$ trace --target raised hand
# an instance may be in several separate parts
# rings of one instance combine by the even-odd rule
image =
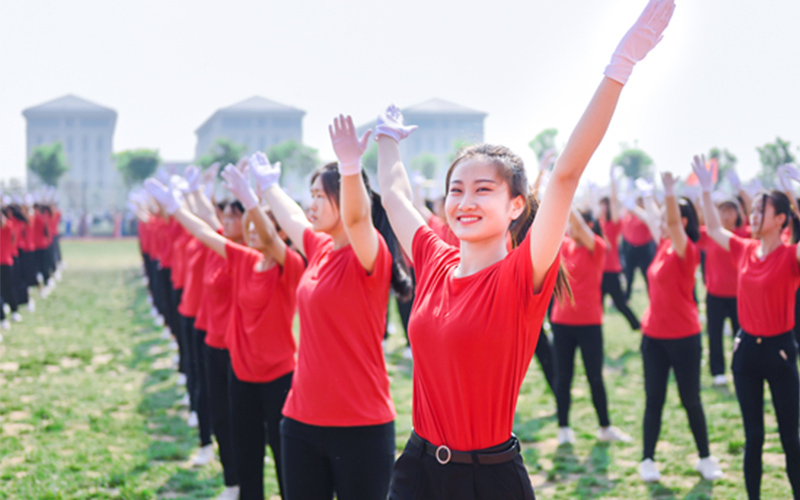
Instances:
[[[144,182],[144,186],[147,191],[166,212],[171,215],[180,208],[182,201],[182,196],[180,191],[171,189],[155,178],[149,178]]]
[[[372,131],[368,130],[361,138],[357,137],[351,116],[338,115],[340,116],[334,119],[334,123],[328,127],[334,150],[338,159],[338,167],[341,175],[352,175],[359,174],[361,170],[361,158],[366,148],[368,139]]]
[[[199,167],[195,165],[191,165],[186,168],[184,175],[188,185],[188,189],[187,192],[193,192],[197,191],[200,187],[201,177],[201,172]]]
[[[249,160],[251,174],[255,180],[258,193],[262,193],[267,189],[278,183],[281,175],[281,167],[280,162],[276,162],[274,165],[270,163],[267,157],[263,152],[259,151],[252,155]]]
[[[794,180],[800,182],[800,170],[796,165],[791,163],[787,163],[782,165],[778,167],[779,174],[783,174],[786,179]]]
[[[640,191],[643,196],[651,196],[653,193],[654,187],[653,183],[643,178],[636,178],[635,183],[636,189]]]
[[[737,193],[742,190],[742,184],[740,178],[737,173],[734,169],[731,169],[726,172],[726,178]]]
[[[539,162],[539,171],[549,171],[553,164],[554,164],[557,157],[557,152],[553,149],[549,149],[544,151],[542,156]]]
[[[673,176],[671,172],[664,172],[661,174],[662,182],[664,188],[665,196],[675,196],[675,185],[678,179]]]
[[[392,138],[398,143],[407,137],[418,128],[416,125],[405,126],[403,122],[404,120],[401,110],[391,103],[387,109],[378,116],[375,132],[375,139],[383,135]]]
[[[246,210],[250,210],[258,206],[258,199],[247,178],[245,172],[240,171],[240,169],[230,164],[223,170],[222,175],[224,181],[223,186],[231,192],[237,199],[241,201]]]
[[[710,192],[713,188],[713,172],[706,167],[706,163],[704,155],[695,155],[693,159],[692,166],[694,172],[702,188],[703,192]]]
[[[654,48],[662,38],[662,33],[669,23],[675,7],[674,0],[650,0],[641,15],[622,39],[613,54],[611,60],[603,73],[608,77],[624,85],[627,81],[636,63],[644,58],[650,50]]]

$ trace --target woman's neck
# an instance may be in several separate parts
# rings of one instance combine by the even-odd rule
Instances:
[[[782,243],[780,236],[780,231],[773,231],[765,235],[761,235],[760,240],[760,257],[764,257],[780,246]]]
[[[350,242],[344,227],[343,223],[339,222],[332,231],[327,233],[333,238],[334,244],[334,251],[344,247],[348,246]]]
[[[263,258],[256,266],[256,272],[263,272],[269,270],[277,263],[270,253],[265,250],[262,251]]]
[[[456,270],[456,277],[465,277],[478,272],[504,259],[508,254],[506,246],[506,236],[504,232],[504,235],[477,242],[471,242],[461,241],[460,249],[461,253],[461,260],[459,266]]]

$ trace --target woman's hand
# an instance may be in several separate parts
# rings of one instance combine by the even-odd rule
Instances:
[[[702,188],[703,192],[711,192],[713,188],[713,173],[710,169],[706,168],[706,163],[704,155],[695,155],[693,159],[692,166],[694,172]]]
[[[270,163],[268,158],[263,152],[259,151],[250,157],[249,161],[251,172],[255,181],[258,192],[262,193],[274,185],[278,184],[281,174],[281,165],[279,161],[274,164]]]
[[[382,136],[386,136],[392,138],[398,143],[407,137],[418,128],[416,125],[405,126],[403,116],[399,108],[392,104],[390,104],[385,111],[379,114],[375,130],[375,138]]]
[[[258,206],[258,198],[252,188],[247,178],[247,167],[244,172],[229,164],[221,174],[224,180],[223,186],[231,192],[237,199],[241,201],[246,210],[250,210]]]
[[[372,131],[368,130],[361,138],[357,137],[351,116],[347,116],[339,115],[334,121],[333,125],[329,125],[329,131],[334,151],[337,157],[339,171],[341,175],[355,175],[361,173],[361,158],[366,148],[368,139]]]

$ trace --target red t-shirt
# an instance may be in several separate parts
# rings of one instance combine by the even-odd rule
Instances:
[[[0,265],[13,265],[14,254],[13,253],[16,248],[14,240],[15,238],[13,224],[10,219],[5,219],[2,226],[0,229]]]
[[[379,248],[373,272],[368,275],[350,245],[334,250],[331,236],[307,229],[302,237],[308,263],[308,267],[301,280],[297,290],[298,308],[300,320],[300,346],[297,366],[283,412],[285,416],[310,425],[335,427],[379,425],[393,421],[396,415],[381,342],[385,331],[391,274],[392,259],[386,243],[378,232]]]
[[[203,287],[203,276],[206,253],[204,249],[206,248],[200,241],[193,237],[190,237],[185,249],[185,269],[184,290],[178,310],[179,313],[185,317],[196,318],[202,297]]]
[[[697,244],[699,248],[705,252],[705,278],[707,290],[712,296],[727,298],[735,298],[737,294],[738,270],[731,253],[720,246],[707,234],[706,226],[701,226],[700,231],[701,237]],[[733,233],[745,238],[750,237],[744,228],[737,228]]]
[[[699,262],[699,251],[696,244],[687,239],[684,258],[680,258],[673,248],[670,239],[662,239],[655,256],[647,272],[649,295],[649,304],[644,313],[641,324],[643,334],[656,339],[680,339],[700,333],[701,329],[698,314],[698,308],[693,296],[695,281],[694,273]]]
[[[27,222],[17,221],[18,237],[18,248],[23,251],[32,252],[36,250],[34,238],[33,226],[31,218],[28,218]]]
[[[460,261],[460,250],[445,243],[429,228],[422,226],[415,235],[412,247],[416,273],[416,294],[408,330],[414,358],[413,391],[413,425],[418,435],[438,446],[444,444],[455,450],[468,451],[494,446],[507,441],[511,435],[516,404],[520,388],[535,350],[541,327],[555,284],[559,266],[557,257],[547,274],[542,289],[537,295],[533,291],[533,276],[529,235],[502,260],[470,276],[455,278],[453,274]]]
[[[231,275],[227,260],[212,250],[207,249],[203,281],[203,298],[196,322],[197,328],[207,331],[205,344],[218,349],[227,349],[225,338],[230,320],[233,307],[233,279]]]
[[[33,244],[35,250],[42,250],[48,248],[47,225],[45,215],[37,212],[34,218],[32,227],[33,233]]]
[[[602,292],[603,265],[606,259],[606,242],[600,236],[594,235],[595,244],[594,251],[590,252],[588,248],[579,244],[571,238],[565,237],[561,247],[561,258],[565,264],[568,271],[569,281],[574,299],[572,303],[566,296],[563,301],[554,301],[550,319],[552,322],[565,325],[601,325],[603,321]]]
[[[174,289],[179,290],[183,289],[185,285],[186,271],[186,261],[187,257],[186,252],[187,246],[192,236],[181,226],[181,230],[177,232],[177,237],[171,243],[173,247],[172,254],[172,270],[170,278]]]
[[[437,236],[447,243],[456,247],[460,247],[460,240],[455,235],[446,223],[442,219],[435,215],[431,215],[428,221],[429,226]]]
[[[618,273],[622,271],[619,253],[619,243],[622,230],[622,220],[616,222],[602,220],[600,223],[603,233],[608,243],[605,256],[603,271],[610,273]]]
[[[795,323],[795,305],[796,291],[800,283],[800,266],[796,257],[797,245],[781,245],[762,259],[756,255],[761,244],[759,240],[742,238],[737,236],[732,236],[729,241],[730,250],[739,271],[737,310],[740,324],[743,330],[753,335],[766,336],[774,336],[793,330]]]
[[[257,272],[255,266],[264,259],[262,253],[248,247],[227,241],[226,254],[233,279],[234,305],[225,340],[230,353],[232,367],[237,378],[242,381],[263,383],[272,381],[295,370],[296,346],[292,332],[292,324],[296,307],[296,289],[304,270],[303,258],[292,249],[287,249],[283,267],[276,265],[264,272]]]
[[[174,266],[173,257],[174,243],[180,234],[183,228],[177,220],[173,218],[165,221],[163,226],[160,231],[161,235],[161,240],[160,244],[163,245],[163,250],[161,254],[161,267],[170,269]]]
[[[627,211],[622,218],[622,233],[623,239],[633,246],[641,246],[647,244],[652,240],[652,236],[648,227],[643,221],[633,214]]]

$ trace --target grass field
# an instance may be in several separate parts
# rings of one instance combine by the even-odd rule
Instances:
[[[180,406],[170,350],[149,318],[135,241],[66,242],[62,245],[68,267],[56,291],[47,300],[38,300],[35,314],[24,312],[24,323],[13,325],[0,346],[0,499],[94,499],[213,498],[222,488],[219,464],[193,470],[187,461],[197,446],[196,432],[185,425],[186,410]],[[638,333],[630,331],[622,316],[609,310],[605,323],[606,381],[612,422],[633,436],[634,443],[607,445],[594,440],[597,422],[580,362],[574,383],[571,422],[577,438],[574,446],[556,446],[555,402],[534,359],[519,398],[515,431],[524,444],[524,456],[539,499],[603,498],[714,499],[745,499],[742,474],[743,430],[733,389],[713,389],[707,367],[703,366],[703,397],[713,454],[719,458],[727,476],[716,482],[703,481],[693,468],[697,453],[673,381],[670,386],[657,455],[663,476],[661,483],[647,486],[638,479],[637,467],[641,457],[641,423],[645,404]],[[390,337],[387,357],[398,414],[396,423],[398,449],[402,449],[411,429],[411,362],[401,358],[404,336],[393,312],[394,334]],[[784,499],[791,496],[770,401],[766,405],[767,440],[765,445],[762,499]],[[647,304],[645,292],[638,288],[632,305],[639,314]],[[268,497],[277,493],[272,467],[268,467],[266,485]]]

